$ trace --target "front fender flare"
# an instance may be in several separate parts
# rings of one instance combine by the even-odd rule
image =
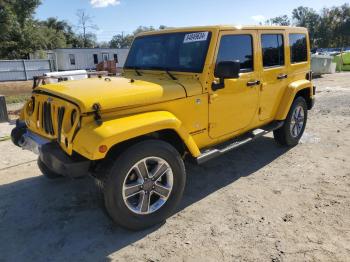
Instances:
[[[276,115],[276,120],[285,120],[289,112],[291,106],[294,100],[297,93],[301,90],[306,89],[310,89],[310,96],[312,93],[312,85],[311,81],[307,80],[298,80],[288,85],[288,86],[283,96]]]
[[[154,132],[169,129],[174,130],[179,136],[185,144],[192,155],[196,157],[200,155],[200,151],[192,137],[183,125],[180,120],[171,113],[166,111],[157,111],[155,112],[151,112],[127,116],[116,119],[109,120],[105,120],[101,126],[97,126],[96,123],[92,122],[81,128],[78,132],[73,142],[73,150],[91,160],[97,160],[105,158],[107,152],[102,154],[99,150],[100,145],[107,145],[108,150],[117,144],[134,138]]]

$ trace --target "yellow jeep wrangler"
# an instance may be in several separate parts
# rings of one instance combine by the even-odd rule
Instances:
[[[308,111],[313,107],[315,91],[311,80],[309,35],[306,29],[293,27],[253,27],[209,26],[165,30],[140,34],[135,38],[126,61],[122,77],[103,77],[35,86],[31,99],[24,106],[21,117],[12,133],[13,144],[39,153],[38,165],[43,174],[50,178],[65,176],[74,178],[89,175],[95,177],[103,186],[106,209],[114,221],[124,227],[135,230],[145,228],[163,221],[170,216],[180,201],[184,190],[186,177],[184,162],[185,158],[194,160],[199,164],[223,154],[272,131],[277,142],[286,146],[297,145],[305,129]]]

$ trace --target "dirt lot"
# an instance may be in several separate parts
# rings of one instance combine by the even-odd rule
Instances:
[[[141,232],[130,232],[113,225],[102,208],[103,203],[91,179],[49,181],[40,175],[35,162],[36,157],[11,145],[10,141],[0,142],[0,261],[103,261],[107,260],[126,261],[349,261],[350,253],[350,74],[337,74],[315,80],[318,87],[316,108],[310,113],[307,130],[301,144],[289,150],[279,146],[268,136],[202,166],[188,166],[188,180],[184,198],[177,212],[163,225]]]
[[[17,95],[26,94],[30,94],[31,90],[32,92],[33,81],[15,81],[11,82],[0,82],[0,94],[7,96]]]

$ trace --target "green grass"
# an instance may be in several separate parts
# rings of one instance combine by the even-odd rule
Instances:
[[[11,137],[10,136],[6,136],[4,137],[0,137],[0,142],[6,141],[11,139]]]
[[[5,99],[7,104],[20,103],[22,103],[26,101],[30,98],[30,95],[23,94],[25,95],[16,95],[6,96]]]

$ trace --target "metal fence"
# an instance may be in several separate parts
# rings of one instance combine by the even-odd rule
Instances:
[[[54,71],[54,64],[52,60],[0,60],[0,81],[11,81],[32,80],[33,76],[37,76],[42,75],[46,73]]]

